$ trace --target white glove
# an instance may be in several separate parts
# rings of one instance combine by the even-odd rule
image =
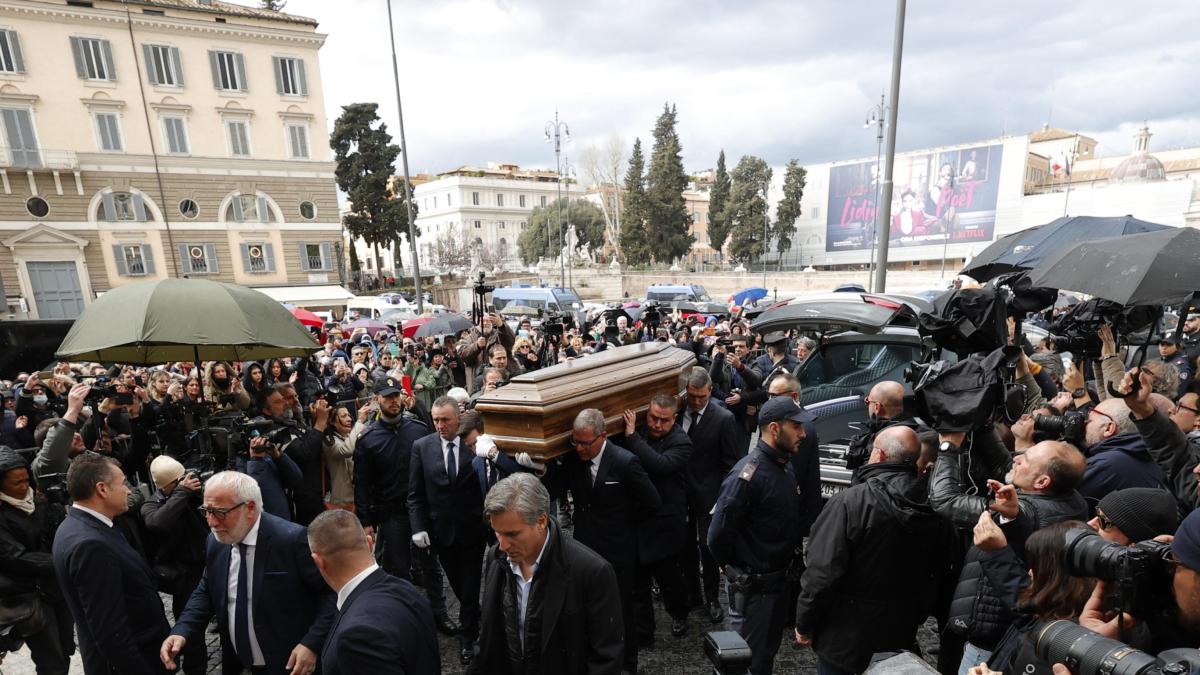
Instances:
[[[420,548],[424,549],[429,547],[431,542],[427,532],[422,531],[415,534],[411,537],[413,543]]]
[[[489,436],[485,434],[480,434],[477,439],[475,446],[475,452],[476,456],[489,460],[494,460],[499,451],[493,439]]]
[[[532,457],[527,453],[522,452],[516,455],[516,461],[520,466],[531,469],[540,474],[545,472],[546,468],[544,463],[538,462],[532,459]]]

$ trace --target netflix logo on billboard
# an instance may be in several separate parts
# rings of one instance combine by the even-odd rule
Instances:
[[[999,174],[1004,146],[998,144],[896,157],[889,246],[914,246],[949,243],[989,242],[993,239]],[[826,251],[870,249],[875,236],[882,167],[871,161],[830,167]]]

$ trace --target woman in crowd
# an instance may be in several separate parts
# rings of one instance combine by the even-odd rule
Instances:
[[[266,372],[262,365],[256,362],[250,362],[244,366],[244,372],[242,380],[242,386],[244,390],[250,398],[252,405],[259,400],[263,392],[268,387],[266,375]]]
[[[281,359],[273,358],[268,362],[266,370],[266,380],[268,384],[273,384],[281,382],[286,382],[290,376],[289,370]]]
[[[369,404],[359,406],[357,423],[354,421],[347,406],[337,406],[332,417],[333,422],[326,435],[323,446],[323,455],[325,467],[329,480],[328,488],[325,495],[326,509],[336,508],[354,511],[353,464],[353,454],[356,441],[365,429],[365,424],[373,409]]]
[[[204,370],[204,393],[207,400],[216,405],[218,411],[232,412],[245,410],[251,407],[251,398],[241,386],[241,382],[234,374],[231,366],[225,362],[206,362]]]
[[[525,372],[530,372],[536,370],[541,367],[537,354],[530,339],[526,337],[519,337],[514,344],[513,352],[513,356],[522,367]]]

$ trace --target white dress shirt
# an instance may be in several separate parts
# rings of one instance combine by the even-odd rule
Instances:
[[[698,424],[711,403],[705,405],[705,407],[694,413],[689,409],[685,410],[684,417],[683,430],[690,433],[692,421],[693,421],[693,414],[695,417],[695,423]]]
[[[441,438],[443,457],[447,471],[448,477],[453,481],[456,477],[458,471],[461,471],[460,460],[461,454],[459,453],[461,440],[456,437],[451,441]],[[454,450],[453,452],[455,464],[456,474],[451,476],[449,473],[450,457],[451,453],[448,447],[452,441],[454,444]]]
[[[590,468],[589,466],[591,481],[594,486],[598,473],[598,472],[607,441],[605,440],[596,456],[590,461]]]
[[[541,560],[549,543],[551,534],[548,529],[546,538],[536,560],[531,567],[530,579],[526,580],[521,571],[520,565],[509,561],[510,567],[516,579],[517,590],[519,633],[523,650],[524,648],[526,616],[529,596],[533,580],[540,566]]]
[[[114,524],[112,520],[96,511],[86,507],[81,506],[77,504],[73,504],[72,507],[88,514],[99,520],[107,526],[111,528]]]
[[[240,543],[247,545],[245,566],[243,565],[237,544],[231,545],[230,564],[227,585],[227,615],[230,637],[236,635],[236,613],[238,582],[238,576],[244,568],[251,573],[247,580],[247,604],[249,623],[248,629],[253,666],[265,666],[265,660],[257,640],[254,625],[254,580],[253,575],[257,538],[262,518],[261,514],[250,530]]]
[[[338,611],[341,611],[343,605],[356,588],[372,573],[381,568],[376,564],[372,564],[345,583],[342,588],[338,591],[336,605]]]

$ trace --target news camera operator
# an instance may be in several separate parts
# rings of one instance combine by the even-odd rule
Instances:
[[[205,548],[209,530],[204,517],[198,510],[202,504],[202,483],[198,473],[186,471],[183,465],[170,456],[160,455],[151,462],[150,471],[157,491],[141,506],[140,516],[148,532],[155,551],[153,566],[159,590],[172,596],[172,614],[177,621],[203,574],[206,561]],[[198,639],[185,647],[183,671],[186,675],[203,675],[207,669],[207,645]]]
[[[322,398],[310,405],[312,427],[304,428],[288,415],[287,393],[295,394],[295,389],[289,384],[276,383],[269,387],[259,404],[260,413],[277,424],[280,428],[272,433],[271,444],[252,442],[252,464],[259,463],[253,468],[263,471],[266,478],[270,480],[270,469],[274,468],[286,487],[290,488],[295,515],[294,521],[304,526],[324,510],[321,461],[325,435],[331,412],[330,404]],[[290,520],[290,513],[283,515],[277,514],[273,490],[268,497],[269,491],[265,485],[263,510]],[[297,469],[300,476],[298,482],[292,468]]]
[[[51,550],[55,532],[66,515],[61,504],[48,502],[46,498],[36,493],[31,484],[31,474],[24,461],[16,452],[6,447],[0,447],[0,573],[9,582],[0,596],[8,607],[25,606],[35,610],[32,616],[15,627],[28,645],[38,673],[67,674],[70,665],[69,658],[75,648],[72,619],[54,571]]]
[[[496,345],[502,346],[506,353],[510,353],[516,337],[510,328],[498,313],[491,313],[484,316],[479,327],[473,327],[466,338],[458,345],[458,357],[466,367],[469,374],[466,385],[473,388],[475,372],[491,354]],[[516,368],[516,361],[511,361],[512,367]],[[518,372],[509,371],[513,376]]]

